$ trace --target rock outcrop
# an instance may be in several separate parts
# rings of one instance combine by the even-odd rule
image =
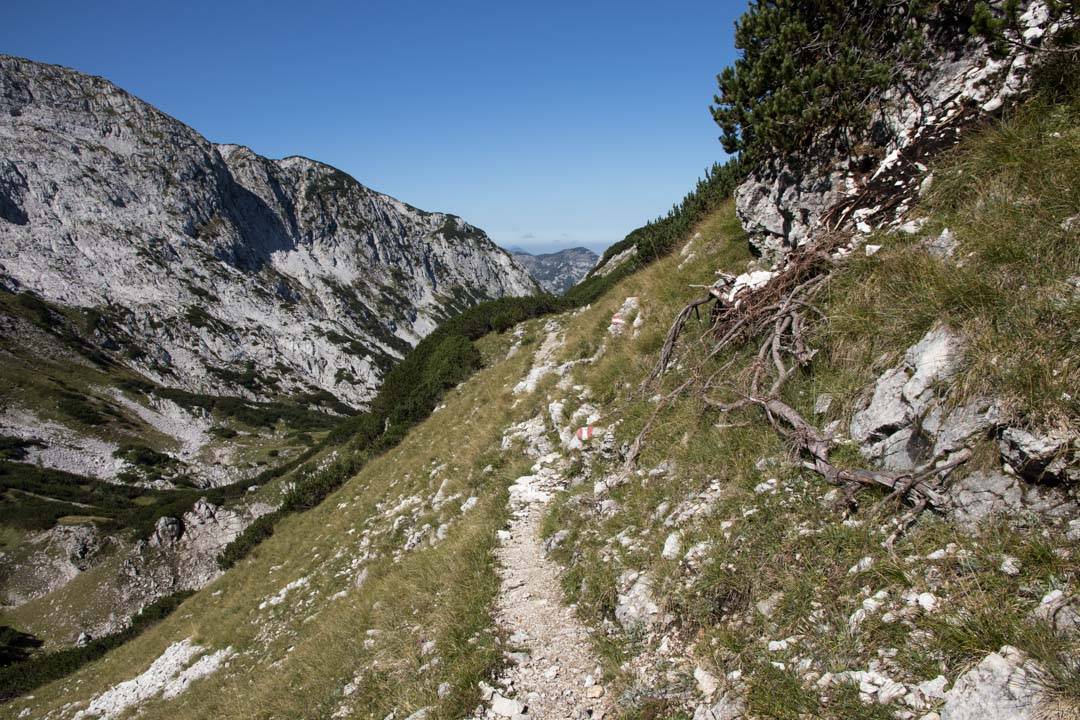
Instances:
[[[973,669],[962,675],[945,695],[945,702],[940,714],[942,720],[1025,720],[1036,717],[1035,712],[1042,694],[1039,682],[1040,670],[1015,648],[1007,646],[989,655]]]
[[[38,533],[16,548],[9,548],[0,553],[0,568],[5,579],[0,589],[0,605],[16,606],[45,595],[62,586],[81,573],[91,568],[107,553],[102,552],[112,544],[111,539],[103,536],[94,524],[58,525],[48,530]]]
[[[1000,414],[993,400],[977,400],[957,408],[947,408],[936,390],[957,372],[964,357],[961,339],[945,325],[936,325],[916,344],[908,348],[901,363],[881,376],[877,381],[868,404],[853,416],[850,428],[851,438],[860,443],[863,456],[880,461],[885,468],[898,471],[909,471],[932,459],[962,449],[969,439],[994,428]]]
[[[482,300],[536,292],[532,278],[478,229],[452,215],[426,212],[367,188],[340,170],[299,156],[272,161],[238,145],[215,145],[185,125],[101,78],[9,56],[0,58],[0,284],[9,291],[32,291],[48,301],[88,311],[95,339],[115,349],[128,365],[163,384],[211,393],[264,397],[274,394],[330,393],[357,407],[371,397],[386,369],[448,314]]]
[[[922,181],[918,160],[937,148],[953,144],[960,129],[981,116],[992,114],[1023,90],[1032,61],[1032,50],[1051,29],[1046,5],[1039,0],[1029,3],[1020,17],[1021,38],[1016,38],[1007,57],[994,59],[983,42],[964,36],[934,38],[936,59],[916,76],[906,77],[885,92],[862,145],[850,154],[837,152],[832,158],[777,158],[761,166],[735,191],[736,210],[755,252],[776,261],[789,250],[806,242],[826,215],[831,214],[830,225],[842,224],[862,232],[898,219],[918,195]],[[844,212],[842,205],[861,196],[858,212]],[[888,196],[888,202],[875,205],[864,200],[875,193]]]
[[[993,516],[1016,518],[1030,513],[1051,521],[1067,520],[1078,512],[1076,501],[1059,481],[1069,479],[1078,472],[1070,434],[1052,430],[1042,434],[1006,425],[1004,416],[994,398],[978,398],[952,408],[946,401],[945,392],[964,361],[963,339],[943,324],[932,327],[918,342],[907,349],[901,362],[878,377],[870,397],[851,419],[850,434],[863,456],[889,470],[907,472],[949,459],[981,438],[998,438],[1002,471],[974,471],[950,483],[949,510],[954,520],[968,527]]]

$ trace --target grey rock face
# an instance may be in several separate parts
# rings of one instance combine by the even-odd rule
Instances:
[[[876,382],[873,395],[865,407],[854,414],[850,426],[850,437],[860,443],[862,455],[881,462],[888,469],[899,471],[911,470],[938,454],[959,449],[968,438],[981,431],[988,431],[997,415],[996,405],[987,401],[980,401],[947,412],[941,407],[935,393],[935,387],[956,374],[962,360],[961,340],[945,325],[936,325],[920,341],[908,349],[901,364],[883,374]]]
[[[5,288],[33,291],[55,303],[99,311],[105,318],[97,330],[126,351],[129,365],[162,383],[205,392],[262,397],[274,393],[329,392],[358,407],[372,396],[386,367],[422,338],[448,313],[481,300],[536,292],[532,278],[478,229],[451,215],[425,212],[367,188],[339,170],[302,157],[269,160],[237,145],[214,145],[188,127],[106,81],[60,67],[0,55],[0,277]],[[261,388],[237,380],[237,372],[259,378]]]
[[[1075,516],[1080,509],[1075,502],[1062,488],[1026,484],[1012,476],[997,472],[975,471],[953,482],[949,490],[950,516],[961,525],[973,526],[985,519],[996,516],[1013,517],[1027,512],[1048,519],[1066,519]]]
[[[736,210],[756,253],[777,260],[791,249],[811,240],[820,220],[830,209],[857,196],[876,182],[914,199],[923,188],[919,173],[904,169],[903,154],[923,144],[946,144],[955,138],[943,136],[974,115],[992,113],[1021,91],[1033,60],[1028,50],[1017,45],[1005,59],[994,60],[983,46],[971,46],[956,54],[954,45],[972,41],[959,37],[945,40],[928,70],[918,76],[911,74],[886,91],[870,125],[873,129],[864,140],[887,139],[874,142],[878,151],[858,158],[841,151],[825,159],[791,158],[759,167],[735,192]],[[1042,1],[1028,2],[1020,16],[1020,32],[1026,45],[1038,45],[1047,29],[1048,17]],[[864,234],[890,218],[872,200],[834,218]],[[909,89],[921,88],[917,98]],[[896,206],[902,209],[910,206],[903,202]]]
[[[743,227],[750,235],[752,245],[759,254],[769,257],[779,257],[789,249],[804,244],[817,220],[826,209],[841,199],[845,193],[845,174],[838,170],[799,167],[788,163],[774,163],[765,167],[737,188],[735,194],[736,210]]]
[[[1040,434],[1036,434],[1023,429],[1010,427],[1002,431],[999,446],[1003,460],[1016,472],[1027,479],[1037,482],[1044,481],[1058,481],[1080,477],[1080,470],[1077,465],[1075,438],[1065,431],[1053,430]]]
[[[653,597],[651,589],[651,579],[646,575],[628,571],[619,577],[619,591],[615,613],[616,619],[625,629],[646,628],[655,624],[658,618],[659,608]]]
[[[567,249],[552,253],[534,255],[526,252],[515,251],[512,256],[515,261],[527,270],[532,277],[547,291],[554,294],[562,294],[585,277],[598,261],[598,254],[586,248],[579,247]]]
[[[942,720],[1028,720],[1035,717],[1035,711],[1040,700],[1041,693],[1038,681],[1039,670],[1018,649],[1006,645],[996,653],[991,653],[977,666],[960,677],[945,696],[945,703],[940,713]]]

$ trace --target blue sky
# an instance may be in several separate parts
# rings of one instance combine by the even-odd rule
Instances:
[[[414,2],[410,0],[365,0],[358,2],[204,2],[7,0],[0,25],[0,51],[68,66],[105,77],[195,128],[213,141],[242,143],[269,157],[304,155],[344,169],[368,186],[425,209],[452,212],[485,229],[498,243],[538,250],[584,245],[599,249],[664,211],[688,190],[707,165],[724,157],[708,109],[718,72],[733,60],[733,25],[745,2]]]

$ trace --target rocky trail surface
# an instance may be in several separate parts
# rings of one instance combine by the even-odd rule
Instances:
[[[497,606],[499,624],[509,633],[511,648],[522,651],[512,653],[511,658],[515,663],[504,676],[507,692],[513,691],[513,699],[496,695],[492,697],[492,712],[499,716],[515,716],[526,712],[530,718],[602,718],[608,710],[608,699],[599,681],[600,669],[590,649],[590,633],[576,617],[573,608],[563,604],[558,568],[545,554],[539,535],[544,510],[553,492],[561,488],[563,474],[559,455],[553,454],[540,459],[533,475],[521,477],[511,489],[512,518],[508,530],[503,531],[499,556],[502,580]]]
[[[602,718],[610,711],[610,699],[600,681],[602,671],[591,649],[590,630],[576,617],[574,607],[564,605],[558,567],[548,556],[541,537],[541,523],[551,498],[568,485],[569,465],[567,458],[553,447],[546,434],[547,423],[543,415],[510,428],[504,438],[504,449],[515,437],[524,440],[524,454],[537,459],[529,474],[518,478],[509,489],[510,523],[500,534],[499,560],[501,585],[497,601],[497,623],[508,634],[511,665],[498,680],[499,689],[483,686],[487,718],[518,717],[554,719]],[[565,368],[555,368],[551,359],[564,342],[557,324],[547,323],[547,337],[535,355],[533,366],[523,383],[553,372],[565,377]],[[551,421],[557,426],[560,413],[555,412]]]

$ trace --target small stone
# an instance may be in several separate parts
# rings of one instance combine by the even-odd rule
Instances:
[[[943,259],[952,257],[956,250],[958,243],[953,233],[946,227],[940,235],[927,239],[924,243],[925,248],[930,255]]]
[[[599,685],[594,685],[588,688],[586,692],[587,697],[594,699],[598,699],[604,695],[604,688]]]
[[[525,709],[523,705],[516,700],[504,697],[503,695],[496,693],[492,699],[491,704],[491,709],[496,715],[511,718],[521,714]]]
[[[1022,566],[1019,560],[1015,557],[1007,555],[1003,557],[999,570],[1003,573],[1009,576],[1015,576],[1020,574]]]
[[[754,493],[758,495],[775,492],[778,482],[774,477],[758,484],[754,488]]]
[[[677,531],[668,535],[665,541],[661,555],[665,559],[670,560],[674,560],[679,557],[680,549],[680,535]]]
[[[918,594],[917,601],[918,605],[926,612],[930,613],[936,609],[938,602],[937,598],[932,593],[926,592]]]
[[[871,568],[873,564],[873,558],[869,556],[865,556],[848,570],[848,575],[854,575],[860,573],[865,572]]]
[[[719,685],[718,679],[713,675],[699,666],[695,668],[693,675],[697,683],[699,691],[706,696],[711,696],[717,689]]]
[[[765,599],[756,603],[755,607],[757,611],[767,618],[772,618],[781,601],[784,599],[784,592],[775,592]]]

